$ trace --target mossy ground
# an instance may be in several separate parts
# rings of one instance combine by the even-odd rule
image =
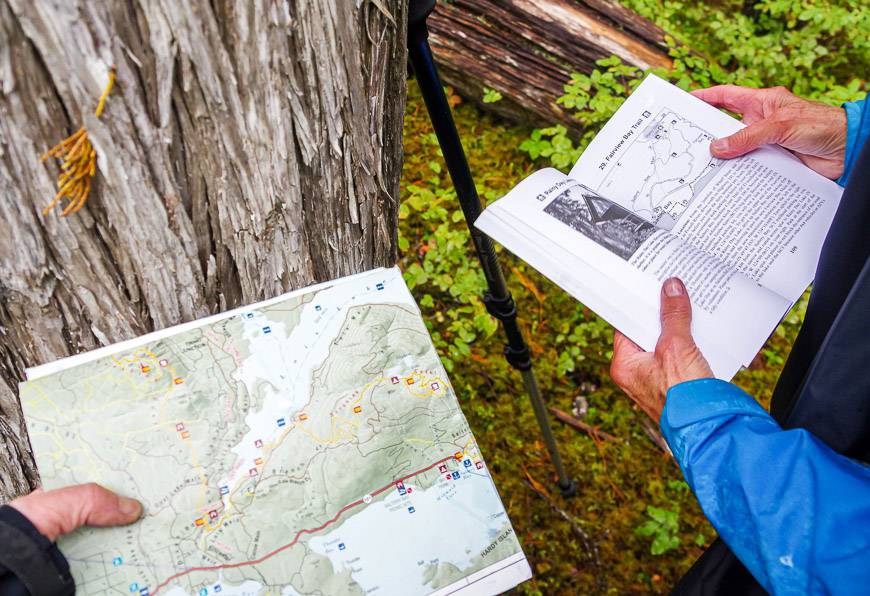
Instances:
[[[644,430],[644,416],[612,382],[608,373],[613,331],[587,309],[529,267],[502,250],[502,264],[519,307],[521,324],[533,351],[538,380],[548,403],[570,413],[576,397],[584,395],[589,405],[584,421],[618,438],[614,441],[602,441],[554,421],[554,428],[566,466],[579,483],[578,496],[564,501],[556,488],[554,473],[519,376],[503,359],[501,333],[480,322],[473,328],[462,327],[463,317],[481,317],[479,300],[468,295],[483,289],[476,262],[446,174],[417,85],[411,81],[404,128],[405,160],[401,199],[414,205],[403,210],[400,227],[403,269],[451,373],[452,381],[522,544],[534,570],[534,579],[519,588],[521,594],[665,593],[716,536],[671,458],[655,445]],[[517,148],[531,130],[499,121],[454,97],[456,122],[482,196],[498,197],[536,168]],[[766,404],[801,318],[799,311],[788,317],[751,368],[740,373],[734,381]],[[676,513],[678,546],[659,556],[651,555],[651,537],[638,535],[635,530],[649,520],[648,505]],[[550,502],[535,491],[548,493]]]

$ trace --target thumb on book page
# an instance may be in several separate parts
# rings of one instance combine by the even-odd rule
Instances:
[[[662,337],[671,336],[687,336],[691,339],[691,322],[692,318],[691,305],[687,291],[683,283],[680,279],[673,277],[665,281],[662,288],[661,297],[661,313]]]
[[[763,120],[746,127],[730,136],[714,140],[711,144],[711,152],[714,157],[727,159],[741,156],[765,144],[780,144],[786,132],[787,123],[775,121]]]

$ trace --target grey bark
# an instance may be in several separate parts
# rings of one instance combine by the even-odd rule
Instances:
[[[398,196],[406,66],[404,0],[265,0],[226,2],[155,0],[0,0],[0,502],[34,488],[38,482],[16,394],[25,368],[274,295],[320,280],[395,263]],[[99,155],[94,187],[85,209],[63,219],[58,210],[44,218],[40,211],[54,195],[58,166],[38,161],[40,154],[84,124]],[[93,113],[111,64],[117,65],[117,83],[100,120]]]

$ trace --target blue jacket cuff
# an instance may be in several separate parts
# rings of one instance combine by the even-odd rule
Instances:
[[[866,100],[860,100],[860,101],[844,103],[842,106],[846,113],[847,119],[847,132],[846,147],[844,161],[844,171],[842,175],[836,182],[841,186],[845,186],[847,182],[855,161],[860,151],[870,132],[870,125],[864,127],[864,112],[866,108]]]
[[[670,388],[667,393],[665,405],[660,422],[661,430],[677,461],[683,465],[686,448],[685,441],[687,432],[692,425],[721,416],[733,415],[769,417],[768,413],[749,395],[735,385],[718,379],[709,378],[680,383]]]

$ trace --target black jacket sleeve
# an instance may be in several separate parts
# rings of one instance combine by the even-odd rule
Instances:
[[[15,509],[7,505],[0,507],[0,596],[66,596],[75,594],[74,582],[70,574],[69,565],[55,543],[51,542],[38,531],[29,520]]]

